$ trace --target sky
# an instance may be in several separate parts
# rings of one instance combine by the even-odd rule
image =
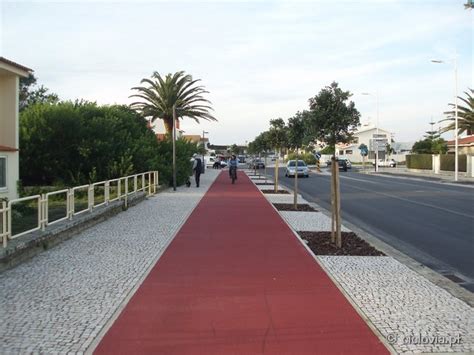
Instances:
[[[453,57],[458,59],[458,96],[473,86],[473,11],[464,9],[465,0],[396,0],[230,1],[19,1],[0,0],[0,55],[33,69],[39,82],[65,100],[85,99],[103,104],[130,104],[131,88],[156,71],[163,75],[183,70],[207,88],[217,122],[201,122],[185,119],[180,125],[186,134],[201,134],[204,129],[212,144],[244,144],[269,127],[269,119],[281,117],[286,119],[308,108],[308,100],[333,81],[353,94],[352,98],[361,114],[361,123],[377,122],[377,102],[379,109],[379,126],[393,133],[396,142],[418,141],[429,128],[430,120],[439,121],[454,99],[455,81]],[[430,59],[446,60],[445,64],[431,64]],[[445,138],[452,139],[452,134],[445,134]]]

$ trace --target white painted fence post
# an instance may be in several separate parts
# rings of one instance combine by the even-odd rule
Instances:
[[[108,180],[105,182],[104,199],[105,205],[107,205],[109,204],[110,194],[110,182]]]
[[[2,201],[2,236],[3,248],[6,248],[7,246],[8,236],[7,231],[8,233],[8,227],[7,223],[8,215],[7,203],[4,201]]]
[[[69,189],[68,194],[68,214],[69,220],[72,220],[75,210],[74,193],[74,189]]]
[[[48,209],[46,196],[45,194],[41,194],[39,201],[38,211],[39,225],[41,231],[45,231],[46,226],[48,218],[49,209]]]
[[[467,159],[466,174],[467,177],[474,177],[474,155],[467,155],[466,158]]]
[[[129,207],[128,206],[128,177],[126,177],[125,180],[125,208]]]
[[[88,208],[91,213],[93,208],[94,202],[94,187],[91,185],[89,185],[88,190]]]
[[[434,174],[439,174],[440,172],[440,156],[438,153],[437,155],[433,154],[432,157],[432,167]]]

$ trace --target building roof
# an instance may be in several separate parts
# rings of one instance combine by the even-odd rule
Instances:
[[[18,149],[11,147],[0,145],[0,152],[13,152],[18,151]]]
[[[365,126],[362,126],[357,128],[357,129],[354,133],[354,135],[357,135],[364,132],[375,130],[377,130],[377,127],[373,125],[369,125]],[[391,132],[385,129],[379,127],[378,130],[381,131],[392,134],[391,133]]]
[[[463,138],[458,138],[458,145],[464,145],[468,146],[470,145],[474,145],[474,135],[469,135],[471,136],[461,137]],[[448,147],[449,146],[454,146],[455,144],[455,140],[451,140],[447,142]]]
[[[1,62],[14,67],[21,70],[29,72],[32,72],[33,70],[27,67],[12,61],[1,56],[0,57],[0,62]]]

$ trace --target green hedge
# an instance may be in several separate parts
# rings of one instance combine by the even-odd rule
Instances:
[[[316,164],[316,159],[314,155],[310,153],[305,153],[307,154],[299,154],[299,160],[303,160],[307,165],[312,165]],[[288,156],[287,160],[296,160],[296,153],[289,153]]]
[[[128,107],[119,105],[103,106],[83,101],[74,102],[62,102],[55,105],[38,103],[30,106],[21,112],[19,125],[20,131],[20,177],[24,186],[50,186],[71,187],[125,176],[152,170],[158,170],[160,183],[168,184],[172,179],[172,141],[168,135],[164,141],[158,141],[154,132],[147,127],[147,120],[142,116]],[[177,185],[184,184],[192,172],[190,159],[197,150],[197,145],[179,138],[176,143]]]
[[[414,169],[432,170],[432,155],[430,154],[417,154],[415,155],[407,155],[406,158],[406,162],[407,168]]]
[[[455,167],[455,155],[453,154],[447,154],[445,155],[441,155],[440,158],[440,170],[445,171],[454,171]],[[458,158],[458,171],[461,172],[466,172],[467,168],[467,156],[465,155],[459,155]]]

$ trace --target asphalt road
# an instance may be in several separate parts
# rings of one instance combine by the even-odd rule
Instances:
[[[455,186],[435,182],[361,174],[354,171],[341,172],[340,178],[342,218],[354,224],[363,230],[375,236],[421,263],[445,275],[454,275],[465,281],[459,284],[474,292],[474,188],[467,186]],[[323,174],[311,173],[309,178],[298,178],[300,192],[304,198],[318,204],[324,208],[330,209],[330,174],[323,169]],[[284,169],[280,169],[280,183],[292,188],[295,180],[284,177]],[[273,176],[273,168],[268,168],[266,172]]]

